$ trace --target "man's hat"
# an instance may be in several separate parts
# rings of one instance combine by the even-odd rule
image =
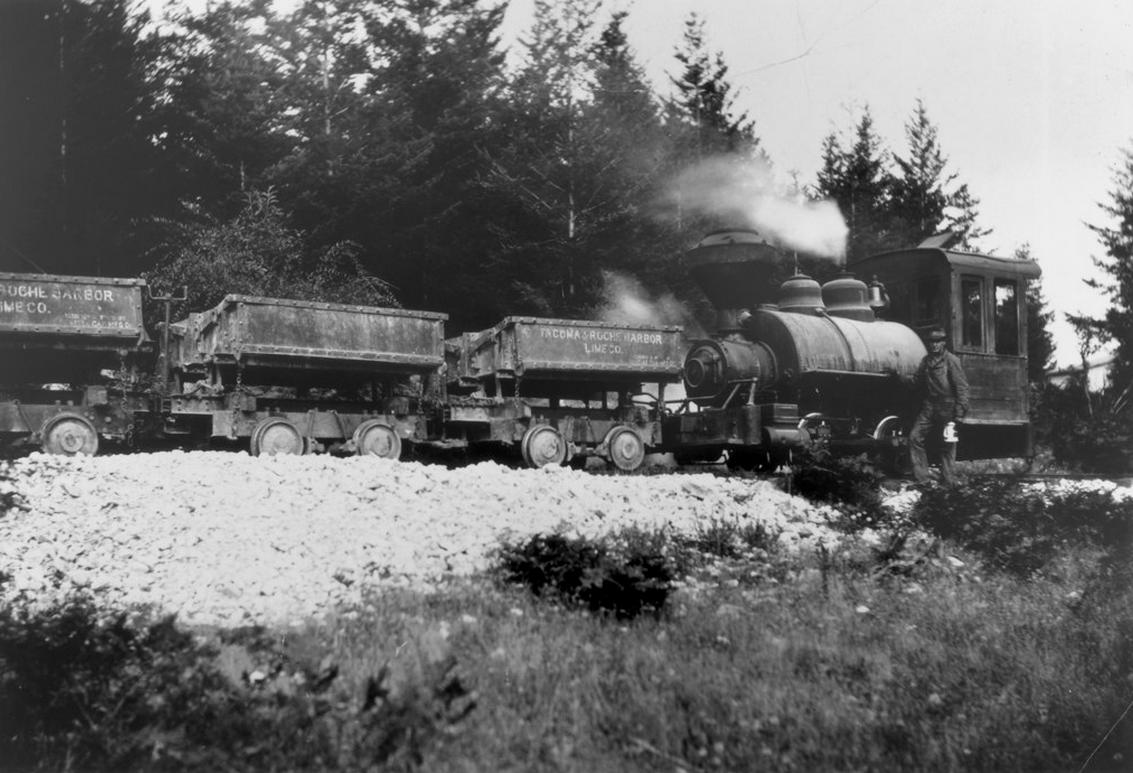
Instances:
[[[926,339],[929,341],[944,341],[947,337],[943,329],[939,327],[934,327],[929,330],[926,335]]]

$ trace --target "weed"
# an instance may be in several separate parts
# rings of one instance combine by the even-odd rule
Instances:
[[[15,488],[14,481],[7,467],[7,463],[0,462],[0,517],[4,517],[12,510],[26,506],[24,500],[17,489]]]
[[[524,585],[538,596],[551,596],[569,605],[582,607],[594,612],[608,612],[620,619],[634,618],[644,612],[661,613],[672,589],[675,574],[673,561],[664,554],[664,538],[631,531],[619,541],[609,537],[601,539],[569,538],[560,534],[538,534],[518,543],[505,543],[500,550],[499,565],[503,581]]]
[[[388,666],[369,678],[361,695],[336,682],[337,668],[324,662],[317,669],[294,663],[265,637],[228,636],[215,645],[200,643],[168,618],[140,631],[126,625],[126,614],[105,618],[87,597],[73,597],[55,606],[35,612],[9,606],[0,611],[0,757],[8,769],[142,770],[364,769],[374,765],[416,767],[440,732],[464,719],[475,705],[451,658],[429,661],[414,678],[393,687]]]
[[[691,536],[673,535],[673,541],[700,554],[726,559],[735,559],[746,558],[756,551],[771,552],[777,548],[779,535],[769,530],[765,524],[758,522],[734,519],[712,518],[697,526],[697,531]]]
[[[881,484],[884,472],[865,455],[850,457],[837,456],[822,448],[804,451],[793,472],[792,483],[794,492],[815,502],[837,505],[841,515],[840,527],[849,532],[891,524],[896,515],[882,507]]]
[[[1070,545],[1129,546],[1133,539],[1133,500],[1115,500],[1107,489],[1081,488],[1050,492],[1022,485],[1019,481],[991,479],[973,482],[963,487],[929,487],[915,506],[912,517],[916,524],[944,538],[953,540],[981,556],[992,565],[1020,575],[1026,575],[1046,567],[1058,553]]]

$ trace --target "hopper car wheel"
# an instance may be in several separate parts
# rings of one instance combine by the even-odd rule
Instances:
[[[619,470],[630,472],[640,468],[644,462],[645,456],[645,444],[638,432],[629,426],[620,425],[611,429],[607,434],[604,442],[607,447],[607,457]]]
[[[92,456],[96,454],[99,446],[98,434],[93,424],[86,418],[75,414],[60,414],[46,421],[41,431],[43,450],[49,454],[69,456],[84,455]]]
[[[568,450],[565,440],[559,431],[550,425],[536,425],[526,431],[521,442],[521,451],[524,462],[531,468],[540,468],[550,465],[561,465],[566,461]]]
[[[307,450],[307,443],[296,425],[284,418],[275,417],[262,420],[253,430],[250,441],[250,451],[253,456],[268,455],[303,455]]]
[[[399,459],[402,451],[402,442],[396,431],[388,425],[377,420],[368,420],[360,424],[353,435],[357,455],[372,455],[389,459]]]

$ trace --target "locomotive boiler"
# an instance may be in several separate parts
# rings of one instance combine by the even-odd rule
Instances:
[[[731,466],[769,468],[790,460],[792,452],[820,441],[839,451],[896,449],[900,444],[901,414],[908,411],[913,377],[926,349],[917,333],[905,325],[877,318],[883,302],[881,286],[870,287],[847,272],[823,285],[798,272],[777,286],[771,280],[781,264],[781,252],[753,230],[733,230],[711,233],[687,254],[690,272],[717,310],[716,333],[710,338],[692,341],[683,366],[687,401],[665,422],[665,445],[686,459],[714,459],[726,452]]]

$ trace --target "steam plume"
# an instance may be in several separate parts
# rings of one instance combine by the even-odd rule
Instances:
[[[670,188],[670,200],[686,212],[712,216],[754,228],[783,247],[840,261],[844,258],[848,229],[836,204],[830,200],[807,201],[801,195],[791,196],[783,194],[775,184],[770,166],[764,162],[742,159],[732,156],[707,159],[685,170],[675,178]]]
[[[610,271],[603,271],[606,305],[599,311],[599,319],[607,323],[662,326],[675,325],[683,326],[689,335],[703,336],[703,331],[691,311],[671,294],[653,297],[635,277]]]

